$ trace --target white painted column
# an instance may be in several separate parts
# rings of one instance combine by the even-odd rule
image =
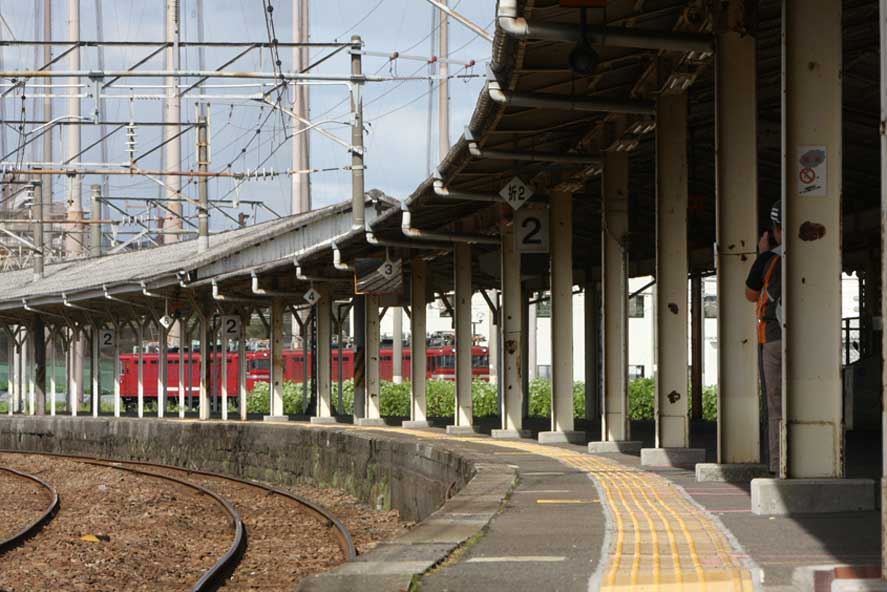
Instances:
[[[160,349],[158,359],[157,398],[157,418],[164,418],[168,399],[168,331],[162,324],[158,323]],[[116,369],[116,360],[115,362],[115,371]]]
[[[366,306],[365,323],[366,330],[365,334],[366,344],[366,412],[365,417],[357,420],[357,425],[385,425],[381,419],[379,362],[380,358],[380,338],[379,296],[374,295],[365,295]]]
[[[785,0],[785,55],[784,134],[785,175],[783,297],[785,316],[783,375],[783,443],[781,476],[796,478],[841,478],[844,474],[844,447],[841,370],[841,309],[842,81],[842,13],[841,4],[825,0]],[[818,178],[810,185],[820,187],[808,192],[801,185],[802,160],[815,150],[824,151],[825,163],[815,169]]]
[[[426,350],[427,328],[427,264],[421,256],[414,256],[411,260],[411,313],[410,317],[411,329],[411,412],[410,421],[403,423],[403,427],[413,428],[428,427],[427,414],[427,386],[426,382],[427,366]]]
[[[76,346],[80,338],[80,333],[79,329],[73,329],[71,333],[66,357],[67,369],[66,373],[67,377],[68,390],[67,394],[70,416],[75,417],[78,415],[80,394],[79,383],[77,377],[77,365],[75,357],[78,350]]]
[[[602,346],[603,396],[601,418],[601,442],[589,444],[589,450],[593,452],[624,452],[641,450],[641,442],[629,442],[630,434],[628,383],[628,358],[629,344],[628,321],[628,269],[629,263],[627,247],[629,232],[629,155],[625,152],[607,151],[604,156],[602,227],[602,278],[601,301],[603,307],[602,324]],[[585,298],[594,303],[594,292],[586,291]],[[598,314],[591,306],[585,306],[586,314]],[[586,323],[586,328],[595,329],[595,322]],[[595,336],[587,336],[586,343],[590,342]],[[596,364],[597,360],[593,358],[586,363]]]
[[[11,417],[14,413],[15,401],[17,396],[16,373],[17,356],[15,354],[15,338],[7,334],[7,361],[8,365],[7,386],[7,414]]]
[[[248,324],[250,320],[250,315],[247,313],[241,315],[241,327],[238,339],[238,363],[239,368],[238,373],[239,395],[239,411],[241,421],[247,421],[247,398],[248,394],[247,383],[247,379],[248,367],[246,355],[246,332]]]
[[[656,169],[657,191],[656,215],[657,319],[655,346],[655,359],[657,366],[656,387],[656,447],[661,448],[685,448],[689,446],[688,403],[688,296],[687,199],[688,184],[687,141],[687,96],[683,94],[660,96],[657,107],[657,156]]]
[[[527,378],[531,381],[538,377],[537,350],[537,307],[535,303],[528,306],[527,323],[527,338],[528,342],[526,368]]]
[[[331,346],[332,324],[332,299],[328,290],[321,290],[323,298],[316,304],[317,316],[317,344],[316,348],[317,362],[317,390],[318,394],[317,409],[317,416],[324,418],[333,418],[331,400]]]
[[[137,320],[136,340],[137,352],[137,380],[138,384],[137,389],[137,414],[138,418],[143,418],[144,414],[144,357],[143,353],[144,335],[144,326],[141,320]]]
[[[56,338],[54,335],[47,343],[49,358],[49,372],[50,394],[50,416],[54,417],[56,413],[57,380],[55,374],[57,361],[56,342]]]
[[[882,513],[881,546],[882,562],[882,578],[887,579],[887,526],[887,504],[887,433],[887,366],[884,357],[887,352],[887,331],[882,331],[882,449],[881,509]],[[881,308],[880,312],[882,319],[887,318],[887,299],[882,295],[887,294],[887,129],[881,128],[881,233],[882,241],[881,262]],[[880,85],[881,121],[887,121],[887,0],[879,0],[880,59]],[[873,306],[872,313],[876,314]]]
[[[489,369],[489,380],[490,384],[497,385],[499,382],[499,351],[501,336],[501,319],[496,319],[496,314],[492,311],[488,311],[488,347]],[[496,290],[489,290],[487,294],[490,300],[498,306],[502,306],[498,302],[499,298]]]
[[[760,462],[760,393],[758,378],[758,339],[753,314],[754,306],[745,299],[745,280],[755,258],[758,237],[756,43],[754,36],[738,32],[743,29],[742,2],[734,1],[729,4],[727,29],[717,36],[716,69],[716,147],[718,342],[718,462],[722,464],[754,464]]]
[[[186,384],[185,373],[186,368],[185,357],[185,348],[191,349],[191,337],[188,329],[189,319],[183,317],[177,324],[180,333],[179,337],[178,362],[177,371],[178,369],[178,400],[179,418],[184,418],[186,402],[185,395]]]
[[[228,339],[223,327],[220,329],[221,347],[221,353],[220,362],[221,364],[220,373],[221,417],[223,421],[228,421]]]
[[[200,349],[199,372],[199,420],[209,420],[211,415],[210,408],[210,396],[209,371],[210,367],[209,346],[209,327],[210,321],[205,315],[201,314],[199,318],[199,337]]]
[[[34,342],[33,331],[29,329],[27,334],[28,338],[26,343],[27,359],[27,363],[26,367],[28,391],[27,409],[28,415],[35,416],[35,383]]]
[[[392,358],[393,377],[392,378],[393,383],[400,384],[403,382],[403,310],[400,306],[391,308],[390,312],[393,316],[393,329],[392,333],[393,337]]]
[[[572,193],[553,190],[550,195],[550,215],[551,307],[552,373],[551,431],[539,433],[539,442],[544,443],[573,442],[578,443],[584,442],[585,434],[574,430],[573,383],[573,255],[572,247],[573,233],[572,208]]]
[[[99,325],[93,325],[91,339],[91,383],[92,417],[98,417],[100,412],[101,390],[101,371],[100,367],[101,353],[100,330]]]
[[[113,351],[114,360],[113,364],[114,368],[114,417],[119,418],[121,414],[121,408],[122,404],[121,397],[121,390],[120,379],[121,373],[120,350],[120,325],[115,323],[115,329]]]
[[[502,390],[501,429],[493,431],[492,436],[496,438],[517,438],[525,435],[523,428],[523,379],[522,374],[525,370],[522,363],[522,325],[523,309],[521,282],[521,256],[517,249],[513,223],[503,221],[500,225],[501,245],[501,284],[502,298],[500,311],[499,326],[502,332],[503,353],[502,358]]]
[[[874,510],[874,481],[867,479],[845,479],[841,344],[842,200],[842,3],[825,0],[785,0],[783,4],[783,140],[784,170],[783,221],[784,257],[782,270],[783,324],[782,409],[780,479],[754,479],[751,486],[752,512],[759,514]]]
[[[284,411],[283,393],[284,385],[283,328],[284,302],[279,298],[273,298],[271,306],[271,354],[270,415],[265,417],[265,420],[284,421],[288,419]]]
[[[472,302],[472,265],[471,248],[467,243],[455,244],[454,253],[454,274],[455,286],[454,303],[456,358],[455,365],[456,395],[454,425],[446,427],[449,434],[473,433],[472,370],[472,351],[473,341],[471,320]]]

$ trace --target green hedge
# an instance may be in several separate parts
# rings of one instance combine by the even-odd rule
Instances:
[[[631,382],[629,388],[630,419],[635,420],[652,420],[654,416],[655,381],[651,378],[641,378]],[[427,385],[427,411],[429,417],[453,417],[455,409],[455,382],[442,380],[428,380]],[[408,417],[410,413],[410,382],[398,384],[382,381],[381,388],[381,414],[385,417]],[[484,381],[475,381],[472,386],[473,409],[475,418],[498,416],[498,399],[496,386]],[[551,417],[551,384],[547,379],[536,378],[529,383],[529,416],[534,417]],[[303,414],[302,383],[286,382],[284,386],[284,412],[291,415]],[[248,397],[248,412],[269,414],[269,383],[258,383]],[[703,419],[714,422],[717,417],[717,388],[713,386],[705,389],[703,393]],[[574,417],[585,418],[585,384],[578,380],[573,387]],[[353,380],[343,382],[343,415],[353,415],[354,399]],[[337,384],[332,384],[331,398],[334,409],[338,407],[338,395]]]
[[[655,381],[651,378],[634,379],[630,384],[629,389],[630,419],[635,420],[654,420]],[[703,419],[709,421],[717,421],[717,386],[708,386],[703,391]],[[692,399],[689,405],[692,411]]]

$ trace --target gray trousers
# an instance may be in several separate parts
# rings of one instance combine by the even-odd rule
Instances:
[[[762,379],[767,402],[768,422],[769,468],[771,472],[778,473],[780,462],[780,427],[782,420],[782,350],[781,341],[775,341],[763,345],[761,349],[761,357]]]

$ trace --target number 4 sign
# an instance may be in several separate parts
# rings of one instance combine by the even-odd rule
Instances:
[[[547,208],[528,208],[517,211],[514,218],[515,235],[519,253],[549,253],[549,217]]]
[[[513,207],[516,211],[523,206],[525,202],[531,198],[533,194],[533,190],[518,177],[516,176],[500,191],[500,195],[504,201]]]

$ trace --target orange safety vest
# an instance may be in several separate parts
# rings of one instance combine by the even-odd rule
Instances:
[[[770,301],[768,288],[776,266],[780,259],[780,255],[775,255],[766,272],[764,278],[763,287],[758,299],[756,313],[758,321],[758,340],[760,344],[766,344],[766,319],[765,321],[766,308]]]

